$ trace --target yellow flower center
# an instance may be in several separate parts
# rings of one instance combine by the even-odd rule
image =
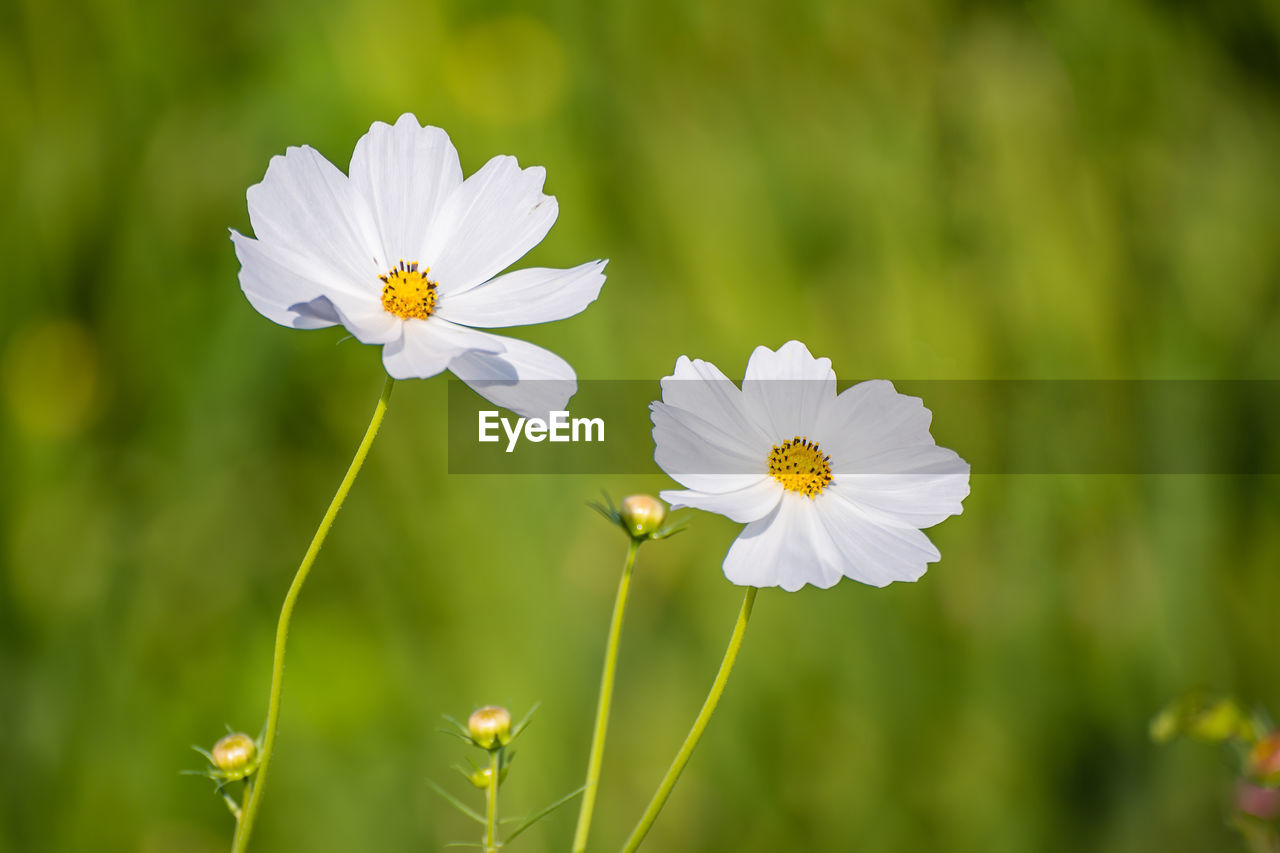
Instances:
[[[802,494],[812,498],[823,491],[832,481],[830,457],[822,454],[818,444],[797,436],[773,448],[768,458],[769,474],[788,490]]]
[[[433,312],[437,299],[437,283],[426,278],[427,268],[419,272],[417,262],[407,263],[401,259],[398,266],[391,269],[388,274],[379,276],[384,285],[381,300],[383,307],[389,312],[404,319],[428,319]]]

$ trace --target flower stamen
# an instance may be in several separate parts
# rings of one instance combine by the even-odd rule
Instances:
[[[378,276],[384,284],[381,300],[384,309],[393,314],[404,319],[427,319],[432,315],[437,299],[437,283],[426,278],[429,267],[419,271],[417,262],[407,263],[401,259],[398,266],[391,269],[388,274]]]
[[[786,489],[813,498],[824,490],[832,481],[830,457],[822,454],[818,444],[800,436],[773,447],[768,459],[769,474]]]

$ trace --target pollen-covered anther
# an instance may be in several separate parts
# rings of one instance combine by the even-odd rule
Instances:
[[[429,268],[419,271],[417,262],[407,263],[402,259],[398,265],[379,278],[384,284],[381,300],[384,309],[393,314],[404,319],[428,319],[434,311],[437,299],[437,283],[426,278]]]
[[[786,489],[812,498],[823,491],[832,481],[830,457],[823,455],[817,443],[800,436],[773,447],[768,459],[769,474]]]

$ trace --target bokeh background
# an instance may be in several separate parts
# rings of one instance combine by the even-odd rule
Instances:
[[[230,725],[256,733],[264,712],[275,616],[292,572],[359,438],[383,380],[377,351],[330,331],[302,333],[271,325],[241,298],[228,228],[248,229],[244,192],[287,145],[310,143],[343,168],[368,124],[409,111],[450,131],[468,173],[499,152],[546,167],[560,222],[524,263],[559,266],[609,256],[609,281],[595,306],[568,321],[526,331],[593,379],[655,379],[687,352],[740,375],[751,347],[800,337],[844,375],[923,379],[1275,379],[1280,353],[1280,10],[1263,0],[1212,3],[752,2],[228,2],[6,0],[0,7],[0,768],[0,851],[216,851],[228,849],[232,822],[208,781],[178,775]],[[1275,616],[1280,595],[1277,477],[977,476],[963,514],[930,531],[944,557],[918,584],[763,593],[725,702],[646,847],[656,851],[1192,851],[1236,849],[1225,823],[1232,769],[1208,746],[1149,744],[1146,723],[1166,699],[1199,684],[1280,712]],[[449,768],[466,750],[435,728],[485,702],[541,707],[503,794],[512,815],[537,808],[581,784],[605,630],[625,540],[584,506],[604,488],[616,496],[670,485],[663,476],[448,476],[444,378],[398,385],[385,428],[301,599],[292,635],[279,749],[253,849],[261,851],[421,851],[476,837],[472,826],[429,790],[429,778],[475,798]],[[698,513],[688,533],[641,551],[592,849],[616,849],[638,816],[708,688],[740,599],[718,568],[736,525]],[[513,851],[567,850],[576,805],[521,837]]]

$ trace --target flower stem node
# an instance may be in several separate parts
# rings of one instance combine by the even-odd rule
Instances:
[[[619,510],[619,517],[633,538],[640,539],[648,538],[660,529],[666,516],[666,505],[652,495],[638,494],[628,496],[622,499]]]
[[[503,707],[490,705],[478,709],[472,713],[468,720],[468,731],[474,744],[483,749],[492,751],[506,746],[512,740],[512,719],[509,711]]]

